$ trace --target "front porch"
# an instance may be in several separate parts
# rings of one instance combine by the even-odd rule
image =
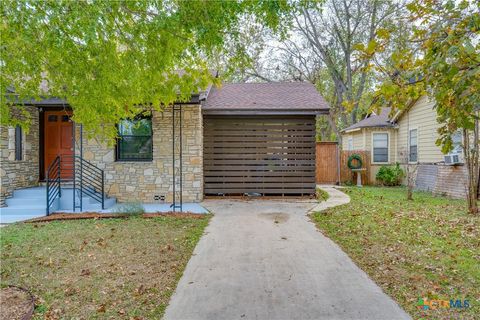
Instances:
[[[7,207],[0,208],[0,223],[10,223],[46,216],[47,214],[47,186],[39,186],[37,187],[26,188],[14,190],[12,198],[6,199]],[[73,212],[74,201],[79,204],[79,190],[71,187],[62,187],[61,192],[61,197],[56,197],[50,207],[50,213],[57,212]],[[83,204],[82,211],[76,210],[75,212],[79,212],[93,211],[98,212],[102,211],[101,203],[91,197],[84,194],[81,199]],[[116,198],[104,197],[104,205],[105,209],[113,207],[116,203]]]
[[[33,187],[15,190],[11,198],[6,199],[7,207],[0,208],[0,224],[11,223],[47,216],[47,190],[46,186]],[[61,192],[61,198],[56,198],[50,209],[50,213],[61,212],[76,214],[76,213],[89,212],[108,213],[117,212],[121,204],[117,203],[116,198],[104,196],[104,209],[102,209],[100,202],[93,198],[84,194],[82,198],[83,207],[82,210],[74,209],[74,193],[75,195],[75,203],[79,203],[79,190],[68,187],[62,187]],[[171,203],[147,203],[142,205],[146,213],[168,212],[172,211]],[[199,214],[204,214],[209,212],[197,203],[183,203],[181,211]]]

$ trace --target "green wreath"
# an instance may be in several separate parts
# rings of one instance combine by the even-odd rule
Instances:
[[[358,154],[353,154],[349,156],[348,160],[347,165],[349,169],[358,169],[362,168],[362,164],[363,165],[361,156]],[[357,165],[354,166],[352,163],[353,160],[357,160]]]

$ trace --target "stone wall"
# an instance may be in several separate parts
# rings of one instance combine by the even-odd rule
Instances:
[[[114,196],[121,202],[129,202],[138,201],[146,203],[162,203],[153,197],[158,196],[164,196],[166,202],[172,202],[173,196],[172,139],[172,111],[170,107],[163,112],[154,112],[152,119],[153,135],[153,161],[115,161],[115,147],[106,145],[94,140],[87,140],[84,133],[83,150],[83,157],[105,171],[105,190],[108,196]],[[182,107],[183,117],[183,202],[200,202],[203,198],[203,131],[200,105],[192,106],[186,105]]]
[[[0,207],[6,206],[5,199],[10,197],[15,189],[29,187],[38,185],[39,175],[39,113],[37,107],[27,106],[26,109],[29,113],[31,117],[31,123],[28,134],[22,129],[22,154],[22,160],[15,160],[15,127],[10,127],[0,126],[0,134],[1,138],[0,151],[0,173],[1,177],[0,190]],[[19,108],[13,108],[12,113],[19,112]]]

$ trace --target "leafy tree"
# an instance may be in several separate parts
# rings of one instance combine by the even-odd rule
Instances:
[[[252,1],[248,0],[226,1],[190,1],[172,0],[112,1],[108,0],[86,1],[53,0],[41,1],[28,1],[5,0],[0,2],[1,21],[0,68],[0,110],[1,124],[6,125],[20,124],[25,127],[29,126],[28,118],[13,116],[19,112],[12,112],[12,108],[20,109],[22,115],[27,115],[20,102],[44,96],[52,96],[67,100],[74,112],[74,121],[82,123],[89,135],[113,140],[116,134],[114,124],[123,118],[131,118],[148,108],[160,110],[176,101],[184,101],[190,98],[191,93],[206,88],[209,83],[216,82],[208,67],[208,62],[226,50],[225,40],[235,41],[240,36],[239,27],[243,17],[249,16],[266,26],[277,30],[284,14],[290,9],[286,1]],[[241,61],[238,56],[233,56],[232,62]]]
[[[408,4],[409,18],[414,28],[409,42],[415,45],[415,50],[407,50],[400,48],[391,54],[390,66],[383,68],[388,77],[378,87],[375,102],[376,106],[381,106],[387,103],[396,108],[403,108],[416,99],[426,94],[436,101],[437,120],[441,125],[437,142],[442,148],[442,152],[449,152],[453,147],[451,135],[460,130],[463,136],[463,151],[468,174],[468,208],[471,213],[479,213],[477,200],[479,177],[479,130],[480,100],[480,13],[478,2],[472,1],[415,0]],[[389,41],[389,34],[387,29],[382,40],[384,44]],[[378,45],[377,51],[382,51],[382,45]]]
[[[402,10],[402,1],[396,2],[381,0],[326,0],[324,1],[302,1],[294,2],[289,18],[291,24],[288,36],[281,39],[269,39],[270,47],[264,46],[267,53],[262,66],[253,68],[249,72],[253,79],[308,81],[314,84],[330,104],[331,108],[328,118],[319,121],[321,139],[328,139],[338,134],[339,130],[358,121],[367,110],[370,103],[371,93],[376,76],[370,65],[373,62],[368,59],[359,59],[357,55],[357,46],[361,45],[370,48],[375,45],[379,31],[393,23]]]

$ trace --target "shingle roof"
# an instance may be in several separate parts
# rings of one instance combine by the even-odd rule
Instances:
[[[342,130],[342,132],[343,132],[359,128],[374,127],[394,127],[394,124],[389,121],[389,116],[391,109],[391,108],[387,107],[389,108],[384,108],[382,109],[380,114],[378,115],[372,113],[364,119]]]
[[[258,111],[271,110],[276,111],[285,110],[294,111],[298,110],[311,111],[326,111],[330,108],[327,103],[312,84],[304,82],[279,82],[277,83],[238,83],[224,84],[220,87],[213,87],[209,93],[205,103],[202,108],[205,110],[220,110],[224,111],[235,110],[247,110]]]

